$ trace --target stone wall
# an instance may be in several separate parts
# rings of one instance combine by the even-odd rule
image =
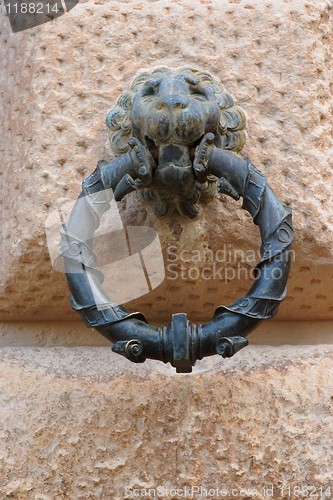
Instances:
[[[160,1],[82,2],[66,15],[53,22],[13,35],[5,15],[1,19],[1,105],[3,110],[0,138],[0,150],[3,158],[2,179],[2,263],[3,288],[0,313],[1,320],[76,320],[75,314],[70,310],[66,282],[63,275],[52,270],[45,241],[44,224],[47,216],[78,195],[82,179],[94,169],[98,159],[111,159],[104,119],[107,112],[138,71],[155,66],[196,66],[213,72],[244,110],[248,119],[248,142],[244,152],[266,175],[273,188],[284,202],[292,206],[296,233],[295,254],[287,299],[281,308],[279,319],[306,320],[325,320],[333,318],[333,307],[330,300],[332,277],[332,153],[332,37],[332,9],[328,1],[194,1],[178,2]],[[155,225],[165,249],[175,243],[179,250],[211,248],[215,252],[222,247],[257,250],[259,245],[258,232],[238,206],[225,199],[216,199],[207,204],[201,217],[195,223],[176,217],[157,220],[136,194],[131,194],[121,206],[121,215],[126,225]],[[194,321],[209,319],[217,305],[231,302],[249,288],[249,281],[242,277],[222,284],[218,280],[166,279],[157,289],[129,304],[129,308],[141,310],[154,322],[168,321],[172,312],[186,311]]]
[[[22,500],[117,499],[134,498],[133,489],[199,487],[219,490],[211,498],[296,498],[299,486],[307,486],[321,498],[329,498],[327,487],[331,486],[332,386],[332,242],[333,227],[332,184],[332,2],[323,0],[190,0],[92,1],[88,0],[55,21],[12,35],[7,17],[0,15],[0,158],[1,249],[0,336],[0,497]],[[288,297],[281,307],[276,321],[267,321],[250,337],[252,345],[227,361],[216,356],[199,362],[192,375],[177,375],[167,366],[152,362],[137,366],[111,353],[109,344],[95,332],[87,330],[70,308],[65,276],[51,268],[44,227],[47,218],[79,195],[82,180],[94,169],[98,160],[112,158],[104,121],[107,112],[138,71],[159,66],[193,66],[208,70],[221,80],[248,117],[248,139],[244,152],[265,175],[280,199],[292,207],[296,237]],[[181,251],[240,249],[246,253],[259,248],[258,231],[238,204],[219,196],[207,203],[199,219],[187,221],[179,217],[157,219],[136,193],[130,195],[118,206],[124,225],[155,227],[166,256],[170,245]],[[249,279],[208,280],[172,279],[168,275],[158,288],[125,306],[145,313],[153,323],[169,322],[171,313],[185,311],[193,321],[207,321],[218,304],[231,302],[249,289]],[[196,489],[190,498],[205,498]],[[236,270],[237,261],[226,264]],[[200,270],[206,261],[194,265]]]
[[[139,368],[101,348],[3,349],[0,356],[1,412],[1,498],[48,500],[61,499],[115,499],[142,498],[161,498],[265,499],[269,497],[278,498],[297,498],[300,487],[308,485],[310,491],[319,493],[319,498],[331,498],[323,493],[332,485],[331,456],[333,375],[332,366],[333,348],[250,348],[224,364],[212,359],[205,362],[205,371],[194,375],[175,375],[166,367],[149,362]],[[185,488],[202,488],[219,491],[208,496],[195,489],[192,495],[180,495]],[[171,493],[177,487],[179,495]]]

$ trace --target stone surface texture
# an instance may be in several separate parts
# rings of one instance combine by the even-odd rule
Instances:
[[[56,21],[13,35],[4,12],[0,13],[0,180],[0,276],[0,498],[17,500],[116,499],[135,498],[159,487],[168,489],[168,498],[179,498],[172,488],[201,488],[187,498],[205,498],[204,490],[219,490],[209,498],[268,498],[299,498],[299,487],[307,486],[322,499],[332,483],[332,455],[333,349],[331,345],[333,310],[331,295],[333,274],[332,129],[333,96],[332,35],[332,0],[283,0],[87,0]],[[112,158],[104,122],[107,113],[138,72],[158,66],[203,68],[216,75],[248,117],[248,142],[243,152],[263,172],[281,200],[293,208],[296,237],[288,297],[276,318],[289,321],[265,322],[252,336],[254,344],[227,361],[216,356],[199,363],[192,375],[176,375],[170,367],[151,362],[137,366],[112,353],[109,344],[95,332],[87,329],[70,308],[66,277],[52,268],[45,235],[45,221],[78,196],[82,180],[93,171],[98,160]],[[136,193],[130,195],[118,206],[124,226],[152,226],[158,233],[165,257],[166,277],[161,286],[129,303],[128,308],[143,311],[151,322],[166,323],[174,312],[187,312],[192,321],[207,321],[218,304],[229,303],[247,291],[260,242],[258,230],[236,202],[219,197],[204,203],[201,216],[193,222],[176,216],[157,219]],[[203,279],[204,268],[225,270],[214,279]],[[124,283],[130,291],[134,280]]]
[[[244,152],[266,175],[271,185],[282,201],[293,207],[296,236],[295,251],[288,296],[277,317],[284,320],[333,319],[333,306],[330,298],[333,278],[332,249],[333,222],[332,181],[332,3],[326,0],[250,1],[246,0],[122,1],[99,1],[81,2],[69,13],[55,21],[21,33],[12,34],[6,16],[1,14],[0,55],[2,66],[0,78],[1,120],[0,126],[1,182],[1,264],[2,290],[0,312],[0,320],[77,320],[68,303],[69,295],[64,275],[53,270],[49,260],[44,228],[46,217],[79,194],[82,179],[92,172],[98,160],[112,158],[104,122],[106,114],[138,71],[164,65],[172,67],[191,66],[207,69],[222,82],[248,117],[248,140]],[[121,205],[121,215],[125,225],[151,225],[157,229],[167,259],[170,245],[175,245],[178,251],[216,251],[225,248],[248,252],[259,249],[258,230],[238,205],[222,197],[206,203],[201,217],[194,222],[177,217],[156,219],[137,194],[130,194]],[[250,285],[249,272],[257,259],[247,259],[245,265],[239,257],[225,258],[221,265],[230,271],[211,280],[201,279],[201,270],[215,258],[205,254],[199,263],[185,262],[185,277],[175,276],[169,270],[163,283],[153,291],[129,304],[130,309],[142,310],[153,323],[169,322],[171,313],[186,311],[193,321],[208,320],[217,305],[229,303],[246,292]],[[192,267],[199,270],[199,279],[188,272]],[[238,265],[243,268],[237,280]]]
[[[205,360],[192,375],[175,375],[168,367],[151,362],[142,366],[133,365],[103,348],[2,348],[0,355],[0,437],[1,497],[28,500],[83,499],[122,500],[126,498],[142,498],[136,492],[151,492],[159,488],[184,490],[192,487],[223,491],[209,497],[214,499],[248,498],[266,499],[264,488],[274,488],[274,498],[288,498],[288,486],[293,499],[299,497],[297,488],[306,485],[324,493],[332,483],[332,449],[333,347],[323,345],[315,347],[270,348],[252,347],[226,362],[216,357]],[[206,497],[193,490],[194,494],[186,497],[197,499]],[[163,498],[182,498],[165,494]],[[323,493],[319,498],[331,498]]]
[[[95,330],[87,328],[83,322],[57,322],[0,322],[0,347],[52,347],[61,346],[73,347],[82,346],[111,347],[111,343]],[[304,322],[286,321],[282,322],[272,320],[262,322],[254,332],[248,337],[250,345],[282,346],[287,345],[305,345],[332,344],[333,332],[333,323],[329,321],[319,322]]]

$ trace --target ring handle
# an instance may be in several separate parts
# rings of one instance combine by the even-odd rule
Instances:
[[[255,269],[255,281],[247,294],[229,305],[217,307],[213,319],[205,324],[192,324],[184,313],[174,314],[169,325],[159,327],[151,326],[141,312],[130,313],[126,308],[113,302],[104,292],[102,286],[103,274],[97,269],[97,263],[90,244],[103,214],[110,206],[112,195],[109,188],[118,193],[122,190],[123,196],[135,188],[135,183],[127,179],[135,179],[141,169],[129,152],[109,164],[101,161],[94,172],[83,182],[82,191],[71,213],[68,221],[61,229],[61,254],[64,258],[66,275],[71,293],[71,304],[88,326],[94,328],[113,343],[113,351],[136,363],[144,362],[147,358],[171,363],[178,373],[190,373],[197,360],[216,354],[226,357],[232,356],[248,344],[246,337],[261,321],[275,315],[281,302],[286,297],[286,287],[290,266],[293,232],[290,208],[280,202],[266,181],[265,177],[250,161],[215,146],[208,136],[208,147],[204,151],[206,159],[202,168],[194,165],[194,174],[198,176],[198,182],[205,182],[207,175],[216,176],[218,192],[236,199],[243,198],[243,208],[250,213],[261,234],[261,259]],[[97,308],[96,296],[99,304]]]

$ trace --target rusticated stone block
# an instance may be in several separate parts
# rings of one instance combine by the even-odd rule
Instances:
[[[52,270],[45,241],[44,224],[48,215],[78,195],[82,179],[92,171],[100,158],[111,159],[104,119],[107,112],[138,71],[156,66],[192,66],[204,68],[216,75],[246,113],[248,120],[248,143],[244,152],[262,170],[281,199],[292,206],[297,239],[288,297],[281,308],[279,319],[333,319],[333,307],[330,300],[333,274],[332,259],[332,96],[332,5],[324,0],[302,2],[298,0],[249,2],[245,0],[130,1],[89,1],[80,4],[56,21],[12,35],[7,17],[1,15],[0,56],[3,63],[0,78],[1,119],[0,152],[2,161],[1,204],[1,260],[2,290],[0,316],[1,320],[56,320],[77,319],[68,304],[68,292],[64,276]],[[132,194],[121,205],[122,220],[129,225],[156,225],[167,258],[174,244],[178,252],[211,251],[234,249],[247,253],[259,246],[258,232],[235,202],[216,199],[206,204],[202,216],[196,221],[185,221],[179,217],[157,220],[136,194]],[[202,271],[210,257],[204,256],[199,263],[185,263],[185,277],[167,272],[167,278],[159,288],[129,304],[130,308],[140,310],[157,323],[168,321],[172,313],[186,311],[192,321],[203,321],[209,318],[218,304],[231,302],[246,291],[250,284],[249,273],[255,259],[245,265],[241,262],[242,272],[237,276],[239,259],[223,262],[231,272],[208,280],[202,279]],[[199,269],[199,278],[192,279],[188,272],[191,267]]]
[[[86,499],[121,500],[134,497],[135,491],[157,491],[158,487],[168,489],[202,488],[224,492],[210,498],[267,498],[265,492],[274,490],[274,498],[297,498],[298,487],[307,486],[326,499],[324,493],[332,483],[332,447],[333,347],[322,345],[309,347],[249,348],[225,362],[216,357],[205,360],[192,375],[176,375],[163,365],[149,362],[138,367],[115,355],[105,348],[3,348],[0,352],[0,440],[0,497],[21,500]],[[204,498],[196,491],[190,498]]]

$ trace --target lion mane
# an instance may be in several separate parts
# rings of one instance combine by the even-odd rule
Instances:
[[[240,108],[235,106],[232,97],[225,90],[222,85],[209,74],[201,70],[190,68],[182,68],[175,71],[163,67],[155,69],[151,72],[144,72],[135,77],[131,85],[130,90],[123,93],[119,97],[115,106],[107,115],[106,122],[109,132],[111,149],[116,156],[126,153],[129,150],[128,141],[133,136],[131,118],[131,113],[133,98],[140,87],[153,77],[165,76],[172,73],[178,75],[188,75],[193,76],[199,79],[202,85],[210,87],[214,93],[221,112],[219,125],[215,140],[215,145],[223,149],[239,153],[244,145],[246,140],[246,119],[244,113]]]

